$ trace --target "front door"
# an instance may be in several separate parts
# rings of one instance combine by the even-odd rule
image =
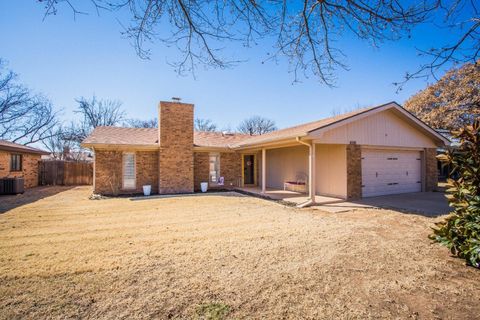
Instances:
[[[255,182],[254,176],[255,174],[255,167],[254,169],[255,164],[254,162],[255,158],[254,155],[244,155],[243,162],[243,172],[244,182],[243,180],[244,185],[253,185]]]

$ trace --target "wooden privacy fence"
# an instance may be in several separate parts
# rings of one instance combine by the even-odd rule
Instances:
[[[39,162],[39,185],[93,185],[93,163],[89,162],[78,162],[54,160],[43,160]]]

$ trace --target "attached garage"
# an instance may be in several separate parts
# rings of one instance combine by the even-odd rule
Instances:
[[[418,192],[422,192],[422,159],[420,151],[405,150],[371,149],[362,148],[361,154],[362,180],[362,197],[368,197],[401,193]]]

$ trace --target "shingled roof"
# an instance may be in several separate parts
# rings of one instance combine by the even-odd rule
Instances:
[[[81,143],[86,146],[103,145],[118,145],[141,146],[154,146],[158,145],[158,128],[133,128],[100,126],[94,129],[94,131]],[[241,134],[235,134],[216,132],[202,132],[194,131],[194,145],[198,147],[227,148],[234,144],[251,137],[252,136]]]
[[[242,141],[234,145],[233,147],[240,147],[247,146],[293,138],[308,135],[309,132],[322,128],[337,122],[344,120],[371,110],[382,107],[383,105],[374,107],[359,109],[351,112],[315,121],[287,128],[274,131],[264,134],[256,136],[250,136],[250,138]]]
[[[194,145],[198,147],[221,148],[245,148],[252,147],[272,142],[278,142],[296,138],[306,136],[313,131],[325,128],[335,124],[363,114],[377,109],[394,108],[400,109],[423,126],[428,131],[439,139],[447,143],[449,141],[430,128],[407,111],[395,102],[390,102],[378,106],[360,109],[347,113],[303,124],[275,131],[261,135],[252,136],[243,134],[224,134],[220,132],[194,132]],[[158,132],[156,128],[131,128],[109,127],[97,127],[90,136],[85,139],[82,144],[86,146],[92,146],[97,144],[152,146],[158,145]]]
[[[23,145],[5,140],[0,140],[0,151],[6,151],[24,153],[30,153],[44,155],[48,155],[49,153],[45,151],[35,148]]]

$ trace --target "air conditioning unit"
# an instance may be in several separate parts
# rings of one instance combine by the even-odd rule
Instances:
[[[6,195],[11,194],[15,194],[24,193],[24,178],[4,178],[0,179],[0,194]]]

